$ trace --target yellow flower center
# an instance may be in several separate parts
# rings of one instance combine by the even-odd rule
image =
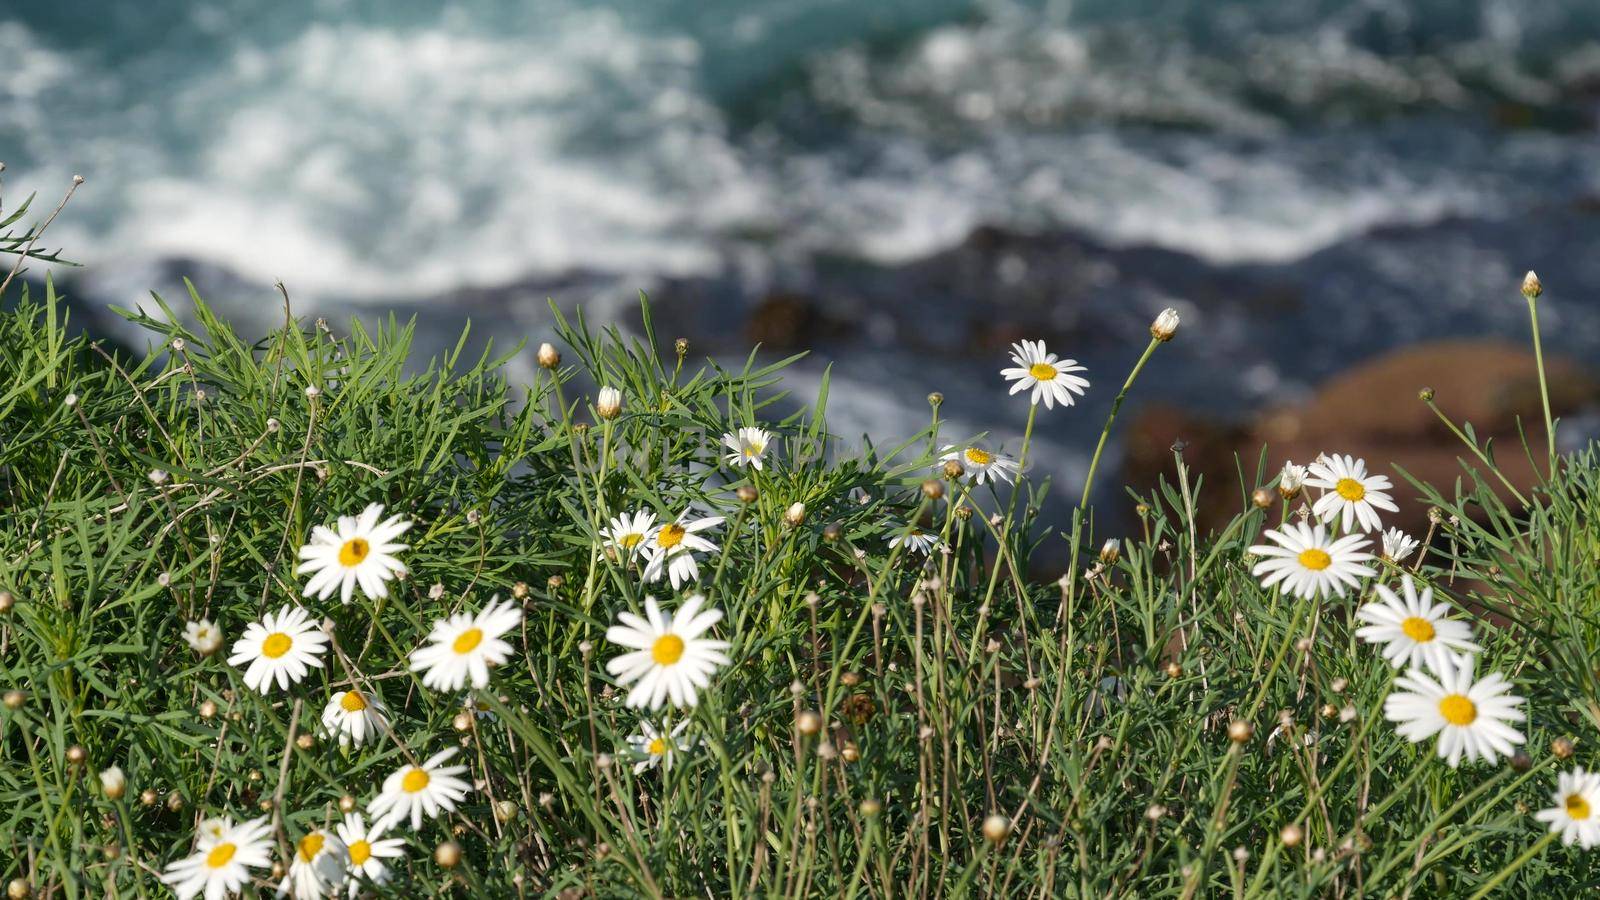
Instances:
[[[1366,491],[1365,487],[1357,480],[1350,478],[1342,478],[1335,485],[1336,492],[1345,500],[1351,502],[1357,502],[1364,498]]]
[[[1055,379],[1059,373],[1054,365],[1043,362],[1039,362],[1031,365],[1028,370],[1029,374],[1035,379],[1041,381],[1050,381]]]
[[[325,836],[320,832],[313,832],[306,835],[299,841],[298,850],[301,860],[308,863],[314,860],[317,854],[321,852],[325,842]]]
[[[682,526],[676,523],[668,523],[661,528],[655,539],[658,546],[663,549],[669,549],[681,543],[687,532]]]
[[[362,563],[370,553],[370,546],[367,540],[360,538],[353,538],[342,545],[339,552],[339,561],[343,567],[355,567]]]
[[[482,641],[484,636],[482,630],[478,628],[471,628],[458,636],[453,643],[452,648],[456,654],[467,654],[477,647]]]
[[[986,451],[979,448],[974,447],[966,449],[965,454],[968,461],[979,466],[987,466],[993,461],[993,455]]]
[[[653,755],[662,755],[667,751],[668,747],[666,740],[661,737],[656,737],[649,742],[647,746],[648,752]]]
[[[1418,617],[1409,617],[1402,621],[1401,626],[1403,633],[1414,641],[1421,643],[1432,641],[1436,635],[1436,630],[1429,620]]]
[[[370,843],[366,840],[357,840],[348,845],[348,851],[351,863],[355,866],[362,866],[372,855]]]
[[[401,787],[406,793],[416,793],[426,788],[431,780],[429,774],[421,768],[412,768],[403,777]]]
[[[1581,794],[1573,793],[1566,797],[1564,803],[1565,809],[1570,818],[1577,820],[1587,820],[1591,814],[1591,806]]]
[[[745,453],[745,457],[755,457],[760,456],[763,452],[765,447],[764,443],[752,441],[746,444]]]
[[[1332,563],[1331,556],[1324,550],[1312,547],[1302,551],[1298,557],[1299,563],[1305,568],[1316,571],[1327,569]]]
[[[685,648],[685,644],[682,638],[674,634],[665,634],[655,640],[651,650],[652,656],[655,662],[661,665],[672,665],[678,662],[683,655]]]
[[[221,843],[212,848],[206,857],[205,862],[206,866],[213,869],[219,869],[227,865],[236,853],[236,845],[229,843]]]
[[[1475,705],[1468,697],[1458,694],[1450,694],[1441,699],[1439,705],[1439,711],[1448,723],[1459,726],[1466,726],[1472,724],[1478,716]]]
[[[281,632],[274,632],[263,641],[261,651],[262,655],[273,659],[279,658],[286,654],[291,649],[293,642],[290,636]]]
[[[638,545],[645,535],[636,532],[623,535],[618,542],[623,548],[631,549]]]
[[[340,702],[340,706],[346,711],[352,713],[360,712],[366,709],[368,705],[364,699],[363,695],[357,691],[352,690],[345,693]]]

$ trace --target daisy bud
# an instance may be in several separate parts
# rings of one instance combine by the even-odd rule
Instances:
[[[537,361],[540,367],[548,370],[552,370],[558,367],[561,361],[561,355],[551,343],[545,342],[539,346],[537,353]]]
[[[1526,274],[1522,282],[1521,291],[1524,297],[1531,301],[1536,299],[1542,295],[1542,283],[1534,271],[1530,270]]]
[[[1296,824],[1291,823],[1285,826],[1281,829],[1279,837],[1283,844],[1287,847],[1296,847],[1302,842],[1304,835],[1303,830]]]
[[[198,714],[204,720],[208,720],[214,717],[218,713],[218,708],[215,702],[210,700],[204,700],[198,708]]]
[[[473,722],[472,716],[467,712],[463,711],[457,713],[452,720],[452,727],[459,732],[467,732],[472,728]]]
[[[1253,735],[1253,727],[1249,722],[1242,720],[1233,720],[1228,727],[1228,736],[1234,743],[1242,744],[1250,740]]]
[[[789,506],[784,516],[785,523],[796,528],[805,522],[806,512],[805,504],[801,502],[796,502]]]
[[[281,861],[273,861],[270,871],[270,877],[274,880],[282,879],[285,874],[285,868]]]
[[[848,671],[841,674],[841,683],[847,687],[854,687],[858,685],[862,682],[862,677],[859,673],[852,671]]]
[[[989,517],[989,523],[991,527],[998,529],[1004,522],[1004,518],[1000,513],[996,512]]]
[[[936,409],[941,406],[944,400],[942,393],[938,392],[932,392],[926,397],[929,404]]]
[[[1003,815],[991,814],[982,822],[982,831],[984,838],[997,847],[1006,841],[1011,831],[1011,821]]]
[[[319,388],[315,385],[308,385],[305,389],[305,396],[309,399],[315,399],[320,396],[321,392]]]
[[[0,614],[9,613],[14,605],[14,595],[9,591],[0,591]]]
[[[690,344],[687,338],[679,337],[674,341],[674,348],[676,356],[680,359],[685,357],[689,349]]]
[[[118,844],[112,843],[103,847],[101,851],[103,855],[107,860],[114,861],[120,858],[121,854],[121,848]]]
[[[1180,319],[1176,310],[1172,308],[1166,308],[1156,317],[1150,328],[1151,337],[1162,342],[1170,341],[1176,333],[1180,323]]]
[[[854,763],[860,759],[860,751],[858,746],[854,743],[846,743],[840,752],[845,762]]]
[[[1431,403],[1435,397],[1435,391],[1430,387],[1425,387],[1419,390],[1418,395],[1419,400],[1425,403]]]
[[[822,536],[825,541],[831,542],[836,541],[840,538],[842,531],[841,526],[837,523],[829,523],[822,531]]]
[[[1262,488],[1258,488],[1252,492],[1252,502],[1258,508],[1263,509],[1267,509],[1272,505],[1273,499],[1271,492]]]
[[[1341,677],[1333,680],[1329,686],[1332,691],[1336,693],[1342,693],[1348,688],[1348,683],[1346,679]]]
[[[1325,718],[1330,719],[1337,717],[1339,711],[1337,707],[1330,703],[1322,706],[1320,710],[1321,715]]]
[[[1099,552],[1099,558],[1100,562],[1106,565],[1113,565],[1120,559],[1120,540],[1113,538],[1105,541],[1102,546]]]
[[[1232,856],[1235,861],[1242,864],[1248,860],[1250,856],[1249,850],[1243,846],[1237,846],[1232,852]]]
[[[1165,672],[1168,677],[1176,679],[1183,674],[1183,667],[1176,660],[1168,663],[1165,668]]]
[[[348,794],[340,796],[338,803],[338,807],[342,813],[349,813],[355,811],[357,804],[356,798]]]
[[[112,766],[99,772],[99,779],[104,795],[111,800],[118,800],[124,796],[126,785],[126,778],[119,766]]]
[[[1520,773],[1528,771],[1532,765],[1532,758],[1526,753],[1519,750],[1511,756],[1509,763],[1513,770]]]
[[[70,408],[74,408],[78,403],[79,399],[77,393],[68,393],[63,400],[64,405]]]
[[[611,754],[601,753],[596,758],[596,767],[602,770],[609,770],[614,763],[614,759]]]
[[[182,796],[175,792],[168,796],[166,805],[169,811],[176,813],[182,810],[184,803]],[[267,809],[270,809],[270,800],[262,801],[268,804]]]
[[[618,389],[609,387],[602,387],[596,401],[595,412],[601,419],[610,420],[617,418],[620,414],[622,405],[622,395]]]
[[[586,640],[579,642],[578,647],[580,653],[584,658],[588,658],[593,649],[592,643]]]
[[[313,749],[315,745],[315,739],[313,735],[309,733],[302,733],[297,737],[296,742],[297,747],[303,751],[308,751]]]
[[[169,477],[166,471],[159,469],[154,469],[149,472],[147,477],[152,484],[159,486],[167,482]]]
[[[158,793],[153,789],[146,789],[140,793],[140,801],[143,806],[152,807],[156,805],[159,799]]]
[[[1149,821],[1153,822],[1157,821],[1167,814],[1167,808],[1160,804],[1153,804],[1148,806],[1145,812],[1145,816]]]
[[[857,809],[864,818],[872,818],[881,813],[882,807],[881,802],[875,799],[870,798],[862,800]]]
[[[824,760],[832,760],[837,754],[837,750],[830,741],[824,740],[818,743],[816,750],[818,757]]]
[[[270,433],[275,433],[280,430],[281,424],[277,418],[268,418],[266,421],[266,430]]]
[[[519,810],[517,804],[509,799],[505,799],[496,802],[493,807],[494,815],[497,821],[504,823],[509,822],[515,819]]]
[[[789,688],[790,692],[796,699],[805,693],[805,687],[803,683],[797,679],[791,681]]]
[[[1430,506],[1427,511],[1427,516],[1431,524],[1438,525],[1443,522],[1444,516],[1443,510],[1436,506]]]
[[[427,597],[431,600],[439,600],[444,596],[445,590],[442,583],[436,583],[430,586]]]
[[[530,589],[526,582],[518,581],[511,587],[511,596],[517,600],[524,600],[530,595]],[[555,578],[560,576],[551,576]]]
[[[541,792],[538,798],[538,802],[541,808],[548,810],[553,807],[555,800],[554,794],[550,792]]]
[[[547,589],[552,591],[557,590],[565,584],[565,579],[563,575],[558,574],[550,576],[547,580]],[[526,585],[523,585],[525,594],[526,594]]]
[[[10,900],[27,900],[31,895],[31,886],[24,878],[16,878],[8,883],[7,891],[7,895]]]
[[[944,494],[944,486],[940,481],[933,479],[929,479],[922,482],[920,487],[922,495],[930,500],[937,500],[942,498]]]
[[[1357,716],[1357,712],[1354,706],[1347,705],[1340,710],[1339,720],[1343,723],[1347,723],[1354,720]]]
[[[1551,752],[1559,759],[1566,760],[1572,756],[1575,748],[1572,740],[1566,737],[1560,737],[1552,741],[1551,748]]]
[[[758,490],[752,485],[741,485],[735,492],[738,499],[743,503],[749,504],[755,502],[759,496]]]
[[[434,853],[434,858],[437,864],[444,868],[452,868],[459,864],[462,852],[460,845],[453,841],[446,841],[437,846]]]
[[[956,459],[951,459],[944,462],[941,468],[943,477],[951,480],[955,480],[961,478],[965,474],[965,470],[962,464]]]
[[[796,729],[801,735],[811,736],[821,732],[822,722],[820,715],[813,711],[807,710],[799,713],[796,717]]]
[[[87,760],[87,751],[80,745],[75,744],[68,747],[65,753],[66,761],[70,764],[76,766],[81,765]]]

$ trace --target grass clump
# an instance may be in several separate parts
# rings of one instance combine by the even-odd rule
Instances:
[[[1318,490],[1278,483],[1264,456],[1233,485],[1200,484],[1175,451],[1169,479],[1147,496],[1130,496],[1132,533],[1108,536],[1095,529],[1088,484],[1070,486],[1065,531],[1037,524],[1051,489],[1026,477],[1027,443],[1014,461],[930,422],[896,447],[847,448],[825,428],[825,404],[780,414],[784,364],[696,365],[684,344],[662,359],[647,307],[639,340],[564,320],[531,385],[507,383],[503,355],[454,351],[422,364],[409,358],[410,326],[330,328],[296,320],[250,343],[192,295],[189,318],[125,313],[151,337],[147,353],[117,356],[69,333],[49,288],[0,315],[0,588],[0,870],[15,896],[159,896],[175,861],[215,859],[219,830],[255,819],[259,863],[241,865],[245,890],[358,891],[381,896],[1451,896],[1593,885],[1597,866],[1535,820],[1565,771],[1586,760],[1600,716],[1595,665],[1600,464],[1592,451],[1552,461],[1521,504],[1508,505],[1486,447],[1447,489],[1420,486],[1438,513],[1411,559],[1363,558],[1357,587],[1296,597],[1252,574],[1265,530],[1295,526]],[[1473,626],[1479,673],[1502,672],[1518,698],[1525,752],[1452,766],[1384,720],[1397,672],[1357,635],[1357,609],[1409,577]],[[340,519],[375,505],[410,525],[391,554],[375,538],[358,555],[393,556],[406,571],[358,581],[350,598],[307,596],[300,549],[328,525],[334,559],[350,542]],[[634,649],[664,661],[653,604],[666,616],[692,605],[722,613],[665,653],[706,660],[693,701],[670,691],[657,709],[628,706],[638,684],[611,663]],[[245,685],[247,663],[230,665],[253,622],[296,607],[327,643],[289,687]],[[372,822],[417,768],[464,786],[443,807],[387,823],[384,881],[357,870],[345,815]],[[509,644],[482,687],[430,687],[412,655],[425,645],[487,647]],[[340,742],[323,717],[353,691],[383,716],[364,742]],[[1224,504],[1237,512],[1220,532],[1202,532],[1196,510]],[[1174,317],[1130,363],[1134,375],[1178,326]],[[674,568],[690,540],[660,528],[688,522],[696,576]],[[1029,419],[1029,434],[1078,413],[1058,406]],[[185,626],[205,620],[223,639],[191,646]],[[1048,558],[1065,559],[1060,581],[1032,577]]]

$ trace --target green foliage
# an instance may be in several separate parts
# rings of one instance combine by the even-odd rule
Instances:
[[[1506,506],[1485,481],[1430,493],[1442,520],[1416,576],[1476,618],[1487,667],[1505,672],[1529,700],[1530,771],[1470,764],[1453,771],[1382,721],[1393,670],[1352,634],[1357,596],[1311,604],[1259,588],[1245,550],[1291,509],[1259,510],[1235,487],[1197,485],[1177,456],[1170,482],[1138,502],[1135,531],[1107,566],[1083,508],[1066,536],[1044,533],[1033,520],[1048,491],[934,481],[938,422],[889,451],[843,452],[825,429],[823,405],[778,418],[783,362],[730,370],[659,358],[646,306],[642,341],[562,321],[568,364],[513,387],[502,354],[454,351],[413,369],[410,324],[342,335],[294,321],[251,344],[191,294],[193,331],[162,303],[163,318],[126,313],[153,337],[142,359],[118,358],[68,334],[49,289],[0,316],[0,582],[15,602],[0,618],[0,689],[24,693],[18,709],[0,708],[0,873],[53,896],[162,895],[158,870],[190,852],[198,817],[273,815],[280,859],[307,829],[336,823],[342,796],[363,806],[403,762],[459,745],[477,788],[459,812],[424,823],[383,895],[505,896],[1462,896],[1499,878],[1519,893],[1594,885],[1600,872],[1586,855],[1557,845],[1529,857],[1559,763],[1541,750],[1555,737],[1600,727],[1596,672],[1599,464],[1592,451],[1566,460],[1526,508]],[[634,773],[626,742],[641,722],[606,673],[608,624],[652,593],[673,608],[683,597],[601,549],[608,517],[642,508],[668,519],[687,509],[725,517],[696,589],[727,614],[716,630],[734,658],[688,716],[695,747],[669,769]],[[303,600],[294,558],[311,529],[375,502],[415,521],[403,559],[412,572],[385,600]],[[499,596],[514,596],[526,613],[515,656],[472,701],[490,715],[462,715],[464,697],[431,692],[406,665],[434,620]],[[222,654],[200,658],[182,639],[185,621],[209,616],[231,641],[263,614],[292,602],[330,620],[337,650],[291,690],[254,694]],[[315,738],[326,697],[355,683],[380,692],[393,714],[393,736],[354,750]],[[761,472],[724,466],[720,435],[762,421],[779,436]],[[626,398],[620,419],[597,420],[578,385],[616,385]],[[926,558],[888,541],[917,521],[949,547]],[[1200,533],[1193,510],[1208,503],[1240,510],[1221,533]],[[127,795],[108,799],[93,774],[114,764],[127,772]],[[1027,579],[1051,554],[1071,558],[1060,583]],[[465,850],[459,867],[437,866],[433,847],[453,839]],[[980,830],[991,814],[1014,822],[998,844]],[[796,731],[805,710],[822,711],[821,734]],[[1249,741],[1229,740],[1235,719],[1256,726]],[[1305,833],[1294,847],[1279,836],[1287,824]]]

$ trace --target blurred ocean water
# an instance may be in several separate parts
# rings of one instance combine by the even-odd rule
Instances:
[[[1405,341],[1450,333],[1518,333],[1515,278],[1534,265],[1565,298],[1555,324],[1557,349],[1591,355],[1600,334],[1600,6],[1589,0],[1083,0],[1076,2],[921,0],[462,0],[316,0],[115,3],[72,0],[0,8],[0,149],[11,193],[90,176],[81,200],[52,235],[88,266],[73,282],[78,295],[125,305],[189,272],[231,313],[266,324],[278,317],[264,286],[283,278],[305,312],[414,308],[442,333],[466,314],[490,334],[539,336],[546,297],[621,316],[644,288],[694,322],[735,322],[777,292],[800,297],[822,356],[838,360],[840,427],[888,435],[915,425],[929,387],[945,390],[958,426],[1016,431],[1022,410],[991,420],[996,349],[1012,331],[1044,328],[1111,380],[1156,308],[1179,305],[1195,342],[1164,360],[1176,398],[1225,408],[1292,393],[1353,359]],[[706,326],[709,344],[741,345],[751,334]],[[1080,435],[1060,433],[1060,459],[1081,458]]]

